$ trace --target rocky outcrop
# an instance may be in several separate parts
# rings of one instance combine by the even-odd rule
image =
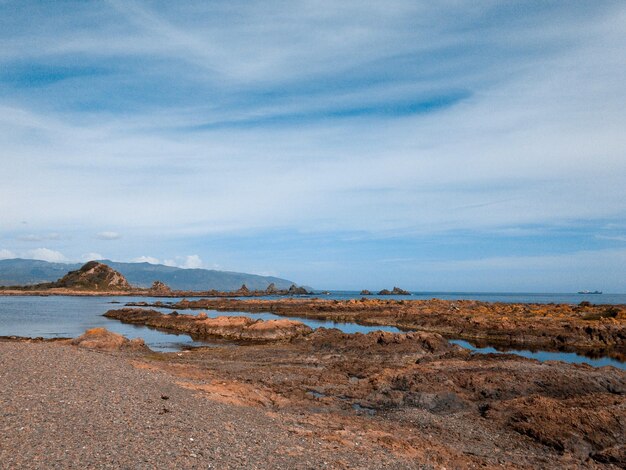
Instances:
[[[366,289],[365,289],[360,292],[360,295],[373,295],[372,292]]]
[[[133,289],[123,275],[106,265],[92,260],[84,265],[78,270],[70,272],[60,279],[49,286],[53,288],[64,288],[80,290],[121,291]]]
[[[152,286],[150,288],[150,293],[154,295],[167,295],[172,293],[172,289],[164,283],[158,280],[153,282]]]
[[[311,293],[308,291],[303,287],[299,287],[294,284],[292,284],[285,294],[290,295],[308,295]]]
[[[411,295],[411,293],[410,292],[397,287],[394,287],[391,291],[387,289],[384,289],[379,292],[378,291],[378,295],[400,295],[404,296],[407,295]]]
[[[251,292],[245,284],[242,284],[242,286],[236,292],[243,295],[247,295]]]
[[[564,304],[524,304],[490,303],[467,300],[454,301],[438,300],[393,300],[364,298],[360,300],[291,299],[263,300],[206,299],[194,301],[184,300],[169,307],[185,309],[211,309],[225,311],[271,312],[284,316],[295,316],[340,322],[354,322],[367,325],[394,326],[402,329],[429,331],[451,338],[468,340],[478,345],[487,345],[525,349],[530,348],[575,352],[594,355],[608,355],[626,361],[626,305],[611,306],[603,305],[575,306]]]
[[[311,333],[312,329],[300,322],[289,320],[256,320],[246,317],[225,316],[214,318],[208,318],[206,314],[194,315],[184,315],[174,312],[168,315],[153,310],[141,309],[122,309],[105,312],[104,316],[122,321],[124,323],[139,324],[151,327],[165,329],[188,334],[196,339],[216,337],[231,340],[256,341],[269,341],[288,340]]]
[[[135,351],[149,351],[142,338],[137,338],[130,340],[121,335],[111,332],[104,328],[94,328],[88,330],[82,335],[72,340],[71,344],[82,348],[103,350],[112,351],[120,350]]]
[[[201,389],[209,400],[221,400],[225,397],[253,406],[265,407],[268,414],[279,411],[282,420],[294,409],[303,419],[289,428],[318,443],[328,442],[334,447],[360,444],[355,449],[362,453],[376,443],[385,445],[390,452],[401,452],[408,457],[406,468],[539,468],[608,469],[625,468],[626,414],[626,371],[611,367],[598,368],[555,361],[542,362],[504,354],[476,354],[449,343],[440,335],[426,332],[347,334],[335,329],[320,328],[311,334],[283,343],[248,344],[239,348],[223,345],[160,358],[151,364],[178,373],[183,378],[194,377],[193,384],[206,383]],[[285,299],[282,304],[297,304],[305,301]],[[362,304],[358,302],[338,304],[343,307]],[[373,305],[386,305],[386,301],[371,301]]]

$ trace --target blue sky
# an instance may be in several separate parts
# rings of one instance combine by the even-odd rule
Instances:
[[[398,286],[418,290],[536,291],[561,292],[589,289],[626,293],[626,65],[626,5],[619,1],[393,1],[383,2],[267,1],[191,2],[119,1],[23,1],[0,1],[0,258],[27,257],[57,261],[76,261],[99,257],[123,261],[138,260],[277,275],[319,288],[352,289]]]

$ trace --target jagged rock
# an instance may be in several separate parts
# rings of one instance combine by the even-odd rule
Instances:
[[[360,295],[372,295],[372,292],[366,289],[365,289],[360,292]]]
[[[124,276],[110,267],[102,263],[95,261],[90,261],[84,265],[78,270],[70,272],[50,286],[54,288],[66,288],[90,290],[101,290],[105,291],[112,290],[129,290],[132,288]]]
[[[410,292],[397,287],[394,287],[392,290],[392,295],[411,295],[411,293]]]
[[[238,292],[245,293],[249,293],[250,291],[246,285],[247,284],[242,284],[242,285],[238,290]]]
[[[160,294],[168,294],[172,292],[171,288],[161,281],[156,280],[158,281],[154,281],[150,289],[151,293]]]
[[[292,284],[288,290],[287,293],[289,295],[308,295],[309,293],[305,288],[296,286],[295,284]]]
[[[408,291],[404,290],[394,286],[393,290],[384,289],[379,292],[378,295],[410,295],[412,294]],[[367,294],[362,294],[365,295]]]
[[[277,289],[274,283],[270,283],[266,289],[265,292],[269,294],[271,294],[277,292]]]

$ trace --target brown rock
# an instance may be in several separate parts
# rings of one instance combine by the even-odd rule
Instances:
[[[56,282],[51,284],[50,287],[55,288],[65,288],[89,290],[102,290],[106,291],[117,290],[130,290],[131,286],[123,275],[106,265],[92,260],[84,265],[78,270],[70,272]]]
[[[130,340],[121,335],[109,331],[105,328],[94,328],[88,330],[82,335],[72,340],[71,344],[82,348],[104,350],[112,351],[117,350],[122,350],[145,351],[149,350],[142,339],[138,338]]]
[[[164,283],[162,281],[156,280],[156,282],[155,280],[150,288],[150,292],[154,294],[159,295],[170,294],[172,291],[172,289]]]
[[[195,338],[219,337],[231,340],[266,341],[287,340],[309,334],[314,330],[300,322],[289,320],[277,320],[263,321],[241,316],[222,316],[215,318],[206,318],[206,315],[202,316],[178,314],[176,311],[168,315],[152,310],[127,308],[118,310],[111,310],[105,313],[105,317],[117,319],[125,323],[140,324],[157,328],[163,328],[188,334]]]

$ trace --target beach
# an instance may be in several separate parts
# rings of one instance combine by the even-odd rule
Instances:
[[[10,468],[422,468],[622,468],[626,463],[626,371],[556,362],[543,363],[510,355],[480,355],[448,343],[442,336],[432,333],[390,333],[346,334],[336,330],[319,329],[308,335],[284,341],[230,343],[170,353],[153,353],[139,340],[128,341],[111,333],[84,335],[82,340],[66,341],[0,340],[0,380],[2,417],[0,459]]]

